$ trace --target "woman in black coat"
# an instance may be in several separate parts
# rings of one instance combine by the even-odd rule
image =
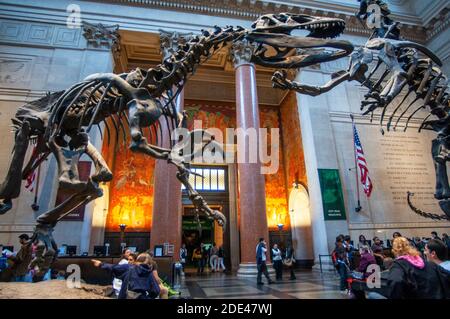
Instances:
[[[407,239],[403,237],[397,237],[393,243],[393,252],[396,258],[391,268],[387,277],[388,292],[386,297],[390,299],[445,299],[446,292],[446,288],[441,281],[441,275],[437,265],[433,263],[424,261],[417,250],[413,247]]]

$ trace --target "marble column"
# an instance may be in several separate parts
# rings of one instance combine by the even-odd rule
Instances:
[[[181,185],[176,176],[177,170],[175,166],[169,164],[164,160],[156,160],[154,175],[154,199],[153,206],[152,225],[150,237],[150,246],[153,251],[155,245],[161,245],[166,242],[174,246],[174,255],[176,261],[178,258],[178,254],[182,241],[182,216],[181,193]],[[174,52],[187,40],[188,34],[173,33],[160,30],[161,48],[164,59],[168,57]],[[176,103],[177,111],[182,112],[184,104],[184,90],[182,90],[178,96]],[[170,148],[170,140],[165,135],[162,147],[166,148]],[[163,132],[167,132],[166,121],[161,121]]]
[[[241,257],[238,272],[238,276],[245,277],[254,277],[256,273],[256,247],[259,238],[264,237],[268,243],[268,231],[266,214],[265,193],[265,179],[263,174],[261,174],[261,164],[258,158],[255,164],[249,161],[249,145],[247,144],[243,150],[245,154],[246,161],[238,164],[239,203],[240,213],[240,249]],[[236,92],[236,110],[237,128],[242,128],[243,130],[254,129],[258,130],[260,126],[256,79],[255,68],[254,64],[250,63],[250,59],[253,48],[247,43],[241,42],[233,46],[232,51],[232,55],[235,68]]]

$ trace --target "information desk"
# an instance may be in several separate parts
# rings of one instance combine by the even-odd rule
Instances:
[[[60,271],[67,272],[67,267],[72,264],[77,264],[80,268],[80,274],[83,281],[90,284],[109,285],[111,284],[113,278],[110,272],[100,268],[94,267],[91,261],[93,259],[99,260],[105,263],[109,263],[116,264],[120,261],[120,257],[114,257],[110,256],[108,257],[86,256],[60,256],[52,266],[52,272],[56,273]],[[171,282],[171,277],[173,257],[155,257],[154,259],[157,263],[158,273],[161,278],[170,284]]]

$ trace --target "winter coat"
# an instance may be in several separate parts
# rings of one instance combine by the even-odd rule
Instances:
[[[103,263],[100,268],[111,271],[114,277],[122,280],[121,288],[117,299],[127,299],[127,289],[134,292],[141,293],[144,298],[155,298],[159,293],[159,285],[157,284],[153,274],[153,269],[149,266],[145,264],[134,265],[128,264],[119,264],[115,265],[111,264]]]
[[[392,267],[389,272],[387,282],[388,287],[387,292],[389,299],[444,299],[446,291],[440,279],[439,270],[436,264],[428,262],[424,262],[420,256],[401,256],[395,260]]]
[[[32,256],[32,249],[31,245],[22,245],[22,246],[18,252],[15,257],[11,257],[11,258],[14,263],[12,267],[12,271],[14,276],[24,276],[28,273],[30,262],[31,264]]]
[[[365,274],[363,275],[366,277],[367,277],[372,273],[367,273],[367,269],[369,265],[374,264],[376,264],[376,260],[374,256],[372,254],[368,253],[363,253],[361,256],[359,265],[357,271]]]

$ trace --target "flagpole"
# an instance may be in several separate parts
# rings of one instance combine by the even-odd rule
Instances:
[[[359,181],[357,165],[357,160],[356,153],[357,155],[355,144],[356,143],[355,138],[355,127],[353,114],[350,113],[350,115],[352,122],[352,130],[353,142],[354,154],[355,174],[356,183],[357,195],[357,207],[355,208],[355,212],[360,212],[362,208],[360,202],[360,198]]]

